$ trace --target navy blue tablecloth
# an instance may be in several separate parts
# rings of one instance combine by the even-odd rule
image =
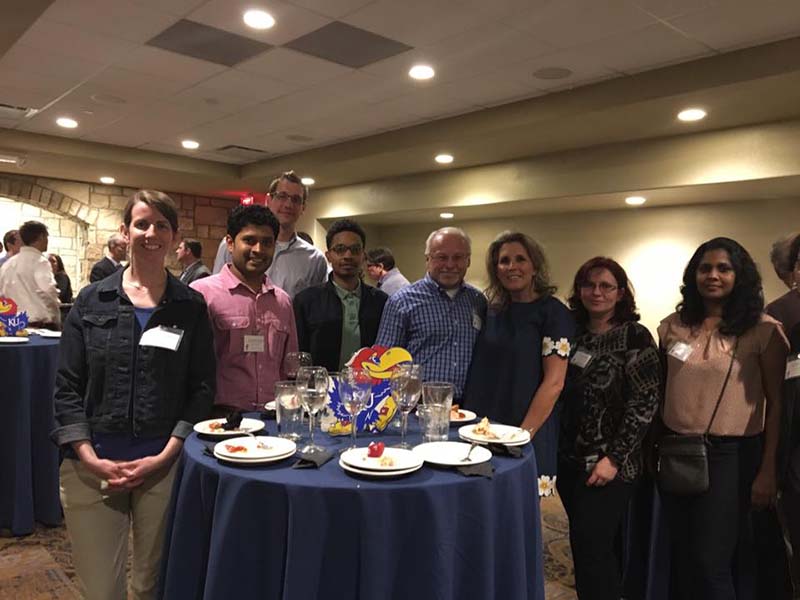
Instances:
[[[58,469],[59,465],[58,450],[47,437],[53,426],[53,393],[57,364],[59,340],[31,336],[30,341],[23,344],[0,344],[0,420],[4,433],[0,437],[0,529],[10,529],[15,536],[32,533],[35,520],[50,526],[60,524],[62,516],[59,496]]]
[[[162,597],[170,600],[191,599],[217,600],[231,596],[292,600],[391,599],[404,600],[492,598],[544,600],[542,545],[535,458],[531,445],[525,445],[523,459],[493,457],[494,478],[466,477],[450,470],[426,467],[408,476],[387,480],[360,479],[343,472],[336,457],[319,469],[290,469],[295,457],[270,466],[254,467],[227,466],[202,453],[205,442],[193,434],[185,443],[181,472],[176,479],[162,574]],[[333,439],[322,433],[319,440],[336,451],[349,443],[349,439]],[[379,435],[359,440],[361,446],[376,438],[395,444],[397,436]],[[417,432],[410,432],[409,442],[420,442]],[[274,422],[268,424],[274,434]]]

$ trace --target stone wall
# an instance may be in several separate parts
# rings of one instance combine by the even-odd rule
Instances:
[[[27,220],[43,220],[50,230],[50,252],[61,254],[66,266],[68,255],[72,266],[68,270],[75,292],[88,282],[88,275],[92,265],[102,257],[108,237],[119,230],[123,211],[129,197],[138,190],[131,188],[0,173],[0,200],[5,199],[0,210],[10,206],[8,199],[22,204],[17,213],[21,220],[16,226]],[[220,239],[225,235],[228,212],[238,203],[234,200],[206,197],[167,192],[179,206],[179,237],[195,237],[203,244],[203,261],[211,268]],[[178,273],[180,269],[174,257],[174,253],[170,253],[168,267]],[[7,224],[4,211],[1,223]]]

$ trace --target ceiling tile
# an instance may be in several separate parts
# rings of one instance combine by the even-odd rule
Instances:
[[[416,90],[400,97],[389,100],[379,105],[388,110],[396,110],[405,111],[416,116],[429,119],[436,119],[477,110],[479,107],[465,99],[452,93],[443,85],[425,89]]]
[[[187,86],[194,84],[223,71],[226,67],[164,50],[147,46],[141,46],[123,59],[118,61],[114,66],[164,79],[172,79]]]
[[[253,73],[283,81],[299,86],[305,87],[352,72],[352,69],[295,51],[282,48],[275,48],[268,52],[243,63],[235,68],[240,71]]]
[[[459,0],[442,0],[435,2],[427,0],[405,0],[401,2],[394,0],[378,0],[353,13],[348,15],[341,20],[347,23],[415,47],[431,44],[450,36],[474,28],[486,22],[486,15],[477,9],[471,9]]]
[[[514,80],[523,86],[546,91],[579,86],[589,82],[618,76],[619,72],[605,66],[601,61],[599,57],[589,52],[573,50],[563,50],[529,60],[515,61],[498,70],[495,75]],[[572,75],[562,79],[542,79],[534,77],[533,73],[544,68],[565,68],[572,71]]]
[[[75,84],[72,79],[59,77],[41,75],[27,71],[10,68],[3,65],[0,69],[0,85],[47,94],[52,99],[68,91]],[[8,103],[1,99],[0,102]]]
[[[181,78],[159,77],[142,72],[132,71],[127,69],[112,67],[105,70],[90,80],[87,85],[96,88],[94,92],[109,94],[128,100],[145,100],[149,101],[170,96],[183,89],[192,83]]]
[[[288,43],[286,47],[349,67],[359,68],[412,49],[407,45],[344,23],[335,21]]]
[[[285,95],[295,90],[295,86],[280,81],[232,70],[228,70],[204,81],[200,84],[186,89],[175,95],[175,98],[186,102],[199,103],[214,107],[227,113],[233,113],[238,112],[245,108]]]
[[[289,0],[289,3],[306,9],[333,19],[338,19],[363,7],[372,2],[374,0]]]
[[[632,2],[652,15],[662,19],[669,19],[713,5],[720,0],[632,0]]]
[[[179,17],[184,17],[208,1],[206,0],[131,0],[132,3],[148,8],[161,11]]]
[[[3,82],[3,74],[0,72],[0,103],[16,106],[30,108],[38,108],[44,106],[58,95],[54,94],[30,89],[11,86]]]
[[[53,21],[74,26],[82,30],[139,43],[143,43],[177,21],[175,16],[125,0],[104,1],[100,8],[96,2],[84,0],[57,0],[43,13],[43,18]]]
[[[534,83],[529,81],[526,85],[502,72],[485,73],[477,77],[468,77],[463,79],[441,84],[442,92],[462,98],[469,103],[480,107],[493,106],[536,96],[543,95],[543,91],[535,87]]]
[[[219,153],[211,151],[188,151],[180,147],[160,142],[144,143],[139,146],[140,149],[150,151],[173,155],[183,156],[187,156],[192,158],[210,160],[232,164],[244,164],[245,161],[239,160],[223,153]]]
[[[9,69],[53,79],[61,84],[77,85],[81,82],[102,71],[106,66],[102,63],[83,59],[53,51],[45,50],[17,43],[0,59],[0,70]]]
[[[265,30],[254,30],[243,23],[243,15],[245,11],[254,7],[252,0],[211,0],[190,14],[189,19],[272,45],[281,45],[326,25],[332,20],[316,13],[279,0],[270,0],[260,5],[274,17],[276,23],[272,28]]]
[[[639,8],[623,0],[605,0],[601,3],[594,0],[557,0],[527,9],[501,19],[504,23],[534,35],[535,39],[558,48],[568,48],[627,31],[635,30],[657,22],[655,18]]]
[[[137,45],[129,41],[81,30],[75,27],[40,18],[20,38],[17,43],[50,52],[106,64],[111,64],[136,49]]]
[[[726,51],[800,35],[800,3],[796,0],[763,0],[757,3],[742,1],[733,3],[725,2],[670,20],[671,24],[687,35],[717,50]]]
[[[665,25],[659,23],[639,30],[616,35],[600,41],[592,42],[573,49],[575,51],[591,57],[612,69],[629,74],[712,54],[714,52],[702,44],[684,36]]]

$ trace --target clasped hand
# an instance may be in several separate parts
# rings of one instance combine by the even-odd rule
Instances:
[[[159,456],[148,456],[143,458],[130,461],[115,461],[104,459],[96,459],[87,465],[88,469],[99,478],[107,482],[106,490],[112,492],[130,490],[135,488],[142,484],[145,478],[150,474],[166,466],[165,461]]]

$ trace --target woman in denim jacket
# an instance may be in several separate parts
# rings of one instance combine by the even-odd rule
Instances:
[[[131,525],[134,548],[130,588],[135,599],[155,597],[166,515],[177,458],[194,422],[207,417],[213,401],[215,368],[211,330],[203,297],[183,284],[164,269],[164,259],[175,243],[178,221],[175,203],[162,192],[138,191],[126,205],[121,231],[130,245],[130,266],[82,290],[64,325],[56,384],[54,441],[62,448],[65,457],[60,472],[62,501],[76,569],[88,600],[120,599],[127,597],[126,563]]]

